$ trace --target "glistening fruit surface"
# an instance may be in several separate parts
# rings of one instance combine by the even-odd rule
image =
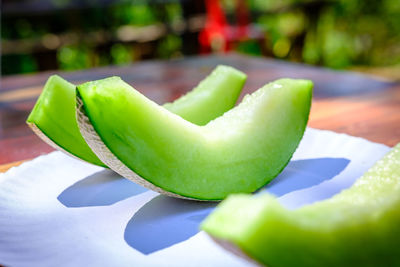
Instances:
[[[91,82],[78,86],[78,97],[83,103],[83,112],[90,120],[82,120],[79,126],[83,131],[88,129],[85,124],[91,124],[94,128],[95,133],[89,131],[85,139],[97,155],[101,155],[105,148],[90,137],[96,133],[107,148],[120,162],[107,162],[102,159],[108,166],[117,172],[125,166],[145,180],[165,191],[190,198],[206,200],[219,200],[225,198],[228,194],[238,192],[253,192],[272,180],[284,167],[290,159],[301,139],[307,123],[311,102],[312,82],[307,80],[282,79],[266,85],[251,95],[245,97],[241,104],[205,126],[198,126],[187,121],[151,101],[117,77]]]

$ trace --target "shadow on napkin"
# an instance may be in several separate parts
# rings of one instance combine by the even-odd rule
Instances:
[[[213,202],[198,202],[172,198],[159,195],[140,208],[127,224],[124,235],[125,241],[133,248],[145,254],[149,254],[186,240],[198,233],[201,221],[211,213],[217,203]],[[63,191],[57,198],[61,203],[67,207],[106,206],[142,193],[148,190],[128,180],[109,170],[103,170],[87,177],[77,182]],[[293,191],[302,189],[317,185],[324,181],[331,179],[344,170],[350,161],[344,158],[318,158],[312,159],[291,161],[280,175],[276,178],[262,190],[280,196]]]
[[[210,214],[218,203],[197,202],[167,197],[159,195],[147,203],[131,218],[126,227],[124,235],[125,241],[133,248],[145,254],[149,254],[171,246],[188,239],[198,233],[200,223]],[[324,181],[332,178],[346,168],[350,161],[344,158],[319,158],[303,160],[291,161],[282,173],[264,189],[277,196],[281,196],[287,193],[319,184]]]
[[[214,208],[218,204],[215,202],[198,202],[187,200],[173,198],[159,195],[144,205],[131,219],[128,223],[124,235],[125,240],[130,246],[144,254],[148,254],[165,248],[190,238],[199,232],[199,225]]]
[[[122,177],[116,173],[110,170],[103,170],[93,174],[77,182],[63,191],[57,198],[64,206],[69,207],[107,206],[120,201],[147,191],[147,189],[131,181]]]
[[[317,185],[336,176],[346,168],[350,161],[345,158],[318,158],[312,159],[290,161],[286,168],[261,191],[266,191],[279,197],[291,192]]]

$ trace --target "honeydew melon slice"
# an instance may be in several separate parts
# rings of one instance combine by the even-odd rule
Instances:
[[[80,130],[87,143],[100,159],[112,169],[123,176],[158,192],[177,197],[204,200],[221,200],[229,194],[239,192],[252,192],[260,188],[277,176],[288,162],[300,142],[306,126],[310,109],[312,90],[312,82],[307,80],[282,79],[266,85],[251,95],[245,97],[241,104],[203,127],[191,123],[151,101],[117,77],[107,79],[86,83],[77,87],[77,119]]]
[[[27,123],[38,136],[53,147],[70,155],[99,166],[105,166],[97,156],[93,153],[80,134],[76,121],[75,106],[76,106],[75,93],[75,85],[54,74],[47,81],[43,91],[28,118]],[[196,124],[204,124],[213,119],[221,115],[234,106],[244,84],[246,79],[245,74],[231,67],[220,65],[194,89],[184,96],[172,103],[167,103],[165,107],[183,118]]]
[[[355,183],[352,187],[327,200],[319,202],[291,211],[281,206],[275,198],[268,194],[252,196],[248,195],[232,195],[220,204],[217,208],[204,222],[200,227],[226,248],[236,253],[250,257],[268,266],[308,266],[400,266],[400,143],[359,179]]]

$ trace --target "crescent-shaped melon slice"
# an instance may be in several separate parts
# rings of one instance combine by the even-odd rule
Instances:
[[[237,254],[247,256],[265,265],[281,267],[286,266],[308,267],[319,266],[400,266],[400,143],[378,162],[349,188],[329,199],[302,207],[296,210],[288,210],[281,206],[275,198],[268,194],[263,194],[254,196],[246,195],[232,195],[220,204],[217,208],[205,221],[201,227],[221,245]]]
[[[252,192],[260,188],[277,176],[288,162],[300,142],[306,126],[310,109],[312,90],[312,82],[307,80],[282,79],[266,85],[251,95],[245,97],[241,104],[204,126],[199,126],[191,123],[151,101],[117,77],[112,77],[107,79],[86,83],[77,87],[77,117],[80,130],[87,143],[100,159],[109,167],[123,176],[156,191],[172,196],[203,200],[221,200],[231,193],[244,192]]]
[[[75,110],[76,103],[75,96],[75,85],[54,74],[48,79],[42,93],[39,98],[27,120],[27,123],[40,138],[53,147],[75,157],[99,166],[105,166],[97,156],[93,153],[80,134],[76,121]],[[245,74],[231,67],[220,65],[194,89],[174,102],[165,104],[165,107],[180,116],[193,123],[202,125],[219,116],[234,106],[246,80]]]

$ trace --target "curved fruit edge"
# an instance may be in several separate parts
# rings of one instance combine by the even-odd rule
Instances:
[[[46,135],[42,132],[42,131],[35,123],[27,122],[27,124],[36,135],[43,141],[49,145],[53,148],[62,152],[69,156],[79,160],[82,162],[88,163],[90,163],[72,154],[63,148],[58,145]]]
[[[207,234],[214,242],[227,251],[247,261],[252,263],[257,266],[262,266],[266,267],[269,265],[263,265],[259,262],[254,259],[254,256],[253,258],[246,252],[241,248],[237,245],[227,240],[216,237],[208,233]]]
[[[191,200],[203,201],[201,200],[187,197],[163,190],[163,189],[151,183],[134,172],[130,169],[113,154],[104,143],[99,136],[94,128],[85,112],[83,103],[81,98],[77,94],[76,101],[77,104],[76,109],[76,117],[80,132],[87,143],[92,150],[99,158],[103,162],[113,170],[122,176],[142,186],[159,193],[165,195],[172,197]]]

